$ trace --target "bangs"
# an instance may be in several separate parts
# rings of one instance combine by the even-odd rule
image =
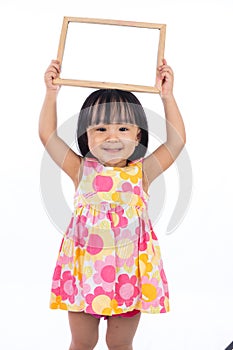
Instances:
[[[112,101],[110,102],[97,100],[95,105],[92,106],[89,111],[89,115],[87,119],[88,123],[87,127],[94,125],[103,124],[110,124],[114,123],[123,124],[131,124],[135,125],[136,123],[134,112],[132,106],[127,102],[123,101],[117,102],[119,101]]]

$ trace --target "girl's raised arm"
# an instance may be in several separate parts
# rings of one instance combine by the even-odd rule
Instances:
[[[175,160],[178,156],[185,144],[186,140],[186,136],[185,129],[182,117],[173,94],[173,81],[174,83],[173,73],[172,69],[167,64],[166,60],[164,58],[163,63],[158,69],[158,76],[161,86],[161,93],[160,95],[164,106],[164,110],[166,119],[167,141],[160,146],[150,155],[144,159],[143,166],[144,174],[146,178],[148,185],[160,174],[168,168]]]
[[[53,60],[46,71],[45,75],[46,93],[43,105],[41,110],[39,122],[39,135],[42,142],[51,157],[56,163],[59,166],[70,176],[73,181],[76,189],[78,182],[78,175],[81,162],[81,157],[74,152],[57,134],[57,97],[60,87],[53,84],[53,80],[57,77],[60,71],[60,66],[59,61]]]

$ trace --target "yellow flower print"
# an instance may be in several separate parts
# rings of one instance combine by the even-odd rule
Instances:
[[[79,312],[84,310],[85,308],[85,303],[83,299],[80,303],[80,305],[72,304],[74,305],[68,305],[67,309],[70,311],[74,311],[78,312],[77,311]]]
[[[142,207],[144,204],[141,198],[138,196],[138,200],[136,204],[137,207]]]
[[[113,192],[111,195],[111,199],[116,203],[119,205],[123,205],[126,204],[130,207],[135,206],[140,208],[144,206],[144,204],[142,200],[138,195],[131,192],[127,192],[121,191],[123,192],[117,191],[119,192]]]
[[[160,313],[160,307],[159,306],[157,307],[150,306],[149,311],[150,309],[150,313],[155,314]]]
[[[170,311],[169,301],[168,297],[165,296],[164,303],[164,307],[166,312]]]
[[[91,266],[86,266],[84,269],[84,271],[86,278],[90,278],[93,274],[93,270]]]
[[[161,278],[159,270],[156,270],[154,274],[153,272],[152,278],[156,278],[158,281],[159,283],[161,280]]]
[[[149,275],[148,272],[151,272],[153,268],[152,264],[149,262],[148,261],[148,255],[145,253],[141,254],[140,254],[139,258],[136,258],[135,261],[136,266],[138,266],[135,272],[135,275],[138,277],[143,276],[147,276],[149,279]]]
[[[67,305],[61,301],[63,300],[62,299],[60,295],[57,296],[53,293],[51,293],[51,297],[50,308],[53,309],[58,309],[67,310]]]
[[[109,306],[102,308],[101,313],[105,315],[117,314],[121,314],[123,311],[123,309],[118,307],[118,304],[116,300],[114,299],[110,300],[109,301]],[[107,296],[104,296],[104,298],[101,296],[100,300],[105,302],[106,304],[107,302],[107,298],[105,298]],[[99,298],[97,296],[98,300],[99,302]],[[95,305],[95,300],[94,302],[94,307]],[[99,312],[100,314],[100,311]]]
[[[128,273],[132,273],[133,269],[133,266],[128,266],[125,262],[124,267],[125,271]]]
[[[107,230],[111,229],[111,225],[109,221],[105,219],[106,220],[102,220],[99,224],[98,226],[101,231],[101,229],[103,230]]]
[[[115,202],[117,202],[119,204],[124,204],[124,201],[122,199],[121,192],[113,192],[111,195],[111,199]]]
[[[155,254],[154,254],[152,263],[158,265],[159,265],[159,264],[161,260],[161,254],[160,247],[157,245],[153,247],[154,249]],[[150,243],[153,244],[153,243],[154,242]]]
[[[82,275],[83,267],[84,257],[85,251],[79,247],[76,250],[75,254],[74,263],[74,276],[77,276],[80,281],[82,279]]]
[[[127,180],[129,179],[132,183],[136,184],[142,177],[142,165],[139,161],[139,163],[134,163],[134,167],[130,167],[130,166],[126,168],[120,169],[122,168],[115,167],[114,169],[120,172],[120,176],[123,180]]]
[[[137,216],[137,213],[134,207],[130,206],[126,209],[125,213],[126,211],[126,216],[130,219],[134,217],[136,214]]]
[[[62,252],[68,257],[72,257],[73,255],[74,243],[72,239],[68,239],[64,240],[64,242],[62,246]]]
[[[91,303],[91,306],[94,312],[94,313],[99,314],[111,315],[111,298],[107,295],[99,294],[101,295],[94,295],[94,297]]]
[[[149,302],[153,302],[157,297],[157,290],[155,286],[153,284],[149,283],[146,283],[142,285],[142,297],[143,301],[148,303]]]
[[[111,306],[114,311],[115,314],[119,314],[123,312],[123,309],[118,307],[118,303],[116,299],[112,299],[110,303]]]

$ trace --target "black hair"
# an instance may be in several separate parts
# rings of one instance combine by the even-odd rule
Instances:
[[[140,138],[139,143],[135,150],[128,160],[133,161],[142,158],[146,153],[148,145],[148,126],[145,112],[141,104],[135,95],[130,92],[116,89],[100,89],[90,94],[82,105],[79,116],[76,137],[80,151],[83,156],[94,157],[91,153],[88,146],[87,129],[89,126],[93,126],[101,123],[106,124],[114,123],[125,124],[127,123],[137,125],[140,129]]]

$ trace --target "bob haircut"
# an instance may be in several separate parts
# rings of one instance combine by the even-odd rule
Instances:
[[[88,142],[87,131],[88,127],[100,124],[100,123],[107,124],[117,123],[120,124],[130,124],[137,125],[140,130],[140,139],[138,145],[127,161],[127,162],[136,160],[142,158],[146,153],[148,145],[148,126],[145,112],[141,104],[134,94],[130,92],[116,89],[100,89],[90,94],[85,101],[80,111],[78,122],[76,138],[82,156],[89,156],[87,157],[95,158],[91,153],[88,146]]]

